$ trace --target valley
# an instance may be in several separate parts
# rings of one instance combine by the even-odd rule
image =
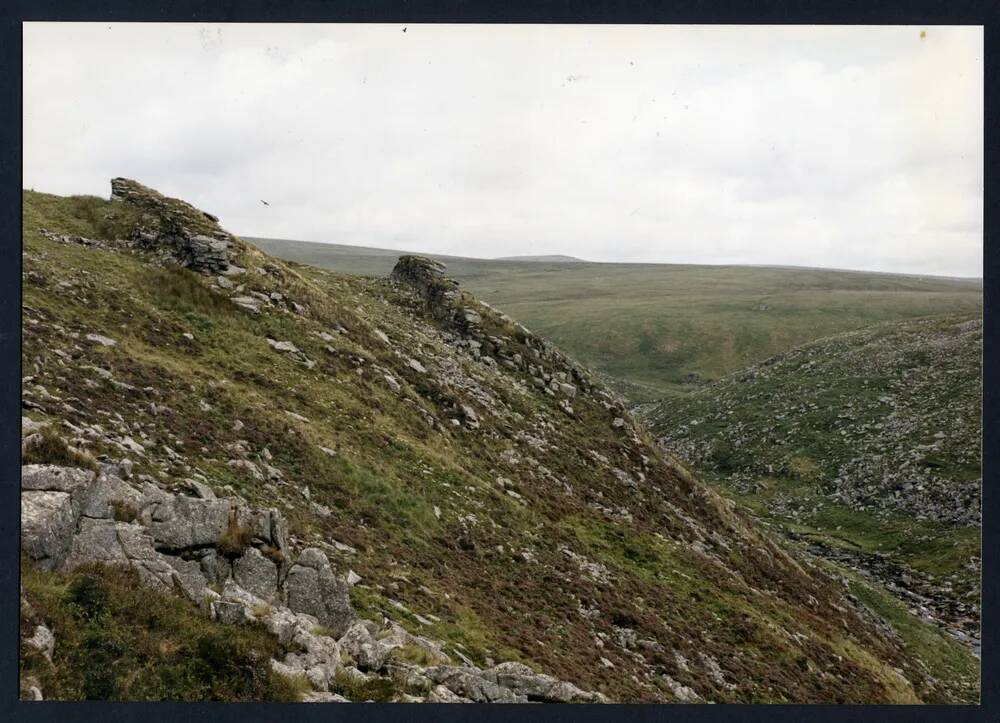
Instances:
[[[982,316],[944,315],[906,322],[888,322],[813,342],[746,368],[688,396],[642,407],[641,415],[660,438],[660,443],[749,509],[758,519],[812,550],[886,584],[915,613],[942,626],[976,649],[979,635],[982,346]]]
[[[542,256],[520,262],[441,256],[451,273],[484,299],[519,318],[601,373],[608,384],[626,396],[666,449],[758,519],[805,549],[883,583],[915,614],[944,628],[978,651],[981,323],[982,281],[802,268],[565,263]],[[358,274],[383,274],[394,257],[386,250],[256,238],[256,242],[278,256]]]
[[[214,216],[127,179],[117,178],[110,199],[24,192],[22,399],[22,696],[35,699],[396,701],[400,702],[925,703],[974,702],[979,698],[979,664],[970,649],[887,594],[882,584],[802,550],[717,491],[667,448],[630,412],[629,403],[589,368],[495,300],[479,300],[474,281],[459,281],[462,264],[409,256],[391,258],[384,274],[362,276],[281,260],[224,230]],[[887,306],[916,308],[920,282],[909,280]],[[506,262],[528,274],[547,274],[549,261]],[[146,659],[137,673],[126,640],[137,637]],[[962,290],[940,291],[955,303],[968,303]]]

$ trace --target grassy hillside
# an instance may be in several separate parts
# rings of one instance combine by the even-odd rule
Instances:
[[[978,313],[982,303],[982,281],[792,268],[632,264],[602,264],[586,262],[494,261],[440,256],[450,274],[480,298],[505,311],[594,370],[607,375],[607,381],[636,402],[683,392],[808,341],[883,321],[913,318],[948,312]],[[253,239],[262,249],[276,256],[345,273],[385,276],[394,264],[395,253],[377,249],[263,239]]]
[[[828,555],[894,583],[908,598],[909,604],[963,634],[978,638],[980,541],[982,317],[946,315],[917,321],[885,323],[811,343],[743,370],[683,398],[648,407],[644,415],[667,449],[692,463],[707,478],[718,480],[731,494],[765,520]]]
[[[169,207],[24,192],[23,407],[33,420],[50,422],[73,445],[98,460],[132,459],[135,471],[173,490],[194,482],[240,494],[255,507],[279,507],[289,524],[289,545],[324,549],[342,577],[353,571],[352,603],[362,618],[394,620],[413,633],[438,641],[451,660],[480,665],[515,660],[618,701],[817,702],[945,702],[978,700],[978,670],[975,659],[953,641],[899,609],[888,626],[841,580],[804,555],[793,555],[657,448],[651,438],[591,375],[506,318],[460,292],[448,311],[483,330],[475,339],[466,327],[447,323],[427,298],[403,284],[283,263],[239,242],[234,260],[244,273],[225,279],[176,267],[167,249],[89,239],[131,239],[144,216],[175,212]],[[67,572],[35,581],[29,570],[23,584],[56,606],[50,618],[57,638],[80,639]],[[114,583],[104,585],[116,620],[129,605],[142,628],[144,598],[119,598]],[[178,613],[157,634],[166,651],[191,639]],[[170,656],[149,659],[149,680],[158,680]],[[235,700],[231,681],[223,681],[209,694]],[[125,651],[108,647],[109,664],[126,665]],[[77,697],[80,689],[67,683],[65,697]],[[449,288],[434,281],[428,294]]]

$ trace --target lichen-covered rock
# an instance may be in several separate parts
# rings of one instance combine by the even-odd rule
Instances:
[[[351,657],[357,667],[362,670],[375,671],[383,670],[393,649],[402,645],[398,642],[376,640],[371,629],[375,627],[370,621],[358,620],[350,625],[339,641],[340,645]]]
[[[153,548],[153,538],[138,524],[85,517],[80,519],[78,532],[72,539],[70,552],[63,565],[67,569],[94,562],[109,565],[118,565],[131,567],[137,571],[142,582],[150,586],[165,589],[172,589],[176,586],[186,589],[178,580],[178,575],[169,557]],[[191,598],[201,599],[192,586]]]
[[[146,485],[143,491],[141,516],[159,547],[179,549],[216,544],[225,533],[229,523],[231,504],[228,500],[208,500],[169,494],[151,485]]]
[[[70,550],[76,519],[69,493],[60,491],[28,490],[21,493],[21,546],[24,553],[43,567],[54,569],[61,567]]]
[[[214,600],[210,603],[210,607],[212,619],[225,624],[238,624],[248,622],[252,622],[254,619],[250,611],[243,605],[237,602],[219,599],[221,600]]]
[[[54,635],[50,629],[44,625],[37,625],[32,636],[24,641],[26,645],[39,651],[45,658],[51,662],[52,655],[54,651],[56,641]]]
[[[570,703],[575,702],[602,703],[607,702],[606,697],[599,693],[583,691],[572,684],[555,678],[549,675],[536,673],[526,665],[516,662],[505,662],[488,669],[482,674],[488,679],[495,680],[498,685],[511,690],[518,694],[526,696],[529,701]]]
[[[96,474],[92,471],[80,468],[38,464],[30,464],[22,467],[21,476],[21,490],[50,491],[56,491],[68,493],[74,493],[84,488],[94,480]]]
[[[230,298],[230,301],[240,309],[256,316],[261,313],[260,300],[249,296],[242,295],[240,296],[234,296]]]
[[[81,521],[78,533],[72,538],[71,551],[65,562],[66,568],[72,568],[80,565],[95,562],[105,564],[127,564],[128,560],[119,540],[115,522],[110,520],[94,519],[86,518]],[[136,550],[134,543],[131,549]]]
[[[391,273],[390,278],[395,281],[409,285],[425,296],[440,299],[451,299],[456,298],[458,285],[455,281],[445,276],[446,265],[423,256],[415,255],[401,255]]]
[[[275,602],[278,598],[278,567],[274,562],[267,558],[256,548],[250,546],[242,556],[233,562],[233,579],[238,585],[257,596],[269,602]]]
[[[443,686],[453,693],[461,697],[477,703],[523,703],[528,702],[527,696],[500,686],[495,681],[483,676],[483,671],[473,667],[432,666],[424,670],[424,675],[435,683]]]
[[[301,702],[316,703],[346,703],[351,702],[342,695],[321,691],[314,691],[304,695]]]
[[[356,617],[350,603],[348,586],[336,577],[326,555],[316,547],[303,550],[289,571],[285,580],[288,607],[293,611],[307,613],[314,616],[337,637],[343,634]]]
[[[271,634],[275,635],[281,645],[287,647],[291,644],[292,640],[303,630],[309,631],[317,627],[319,623],[315,617],[302,613],[296,613],[285,607],[278,607],[271,614],[265,617],[262,622]]]
[[[163,556],[166,561],[174,570],[174,580],[183,593],[194,602],[201,603],[205,598],[208,587],[208,580],[204,574],[198,560],[190,560],[174,556]]]
[[[100,518],[125,517],[137,517],[142,501],[142,495],[125,481],[114,475],[106,472],[102,472],[82,497],[80,513],[86,517]]]
[[[375,635],[375,640],[383,647],[393,650],[399,648],[409,648],[420,651],[421,655],[425,658],[425,664],[440,665],[452,663],[449,657],[443,650],[442,646],[424,637],[411,634],[398,624],[391,622]]]
[[[434,703],[467,703],[474,702],[469,699],[458,695],[443,685],[436,685],[430,692],[427,697],[425,702]]]
[[[21,416],[21,433],[22,437],[38,432],[43,427],[48,426],[43,422],[37,422],[27,417]]]

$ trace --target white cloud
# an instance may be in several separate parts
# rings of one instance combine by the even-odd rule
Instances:
[[[563,252],[595,260],[796,264],[980,276],[982,240],[983,38],[981,28],[910,27],[448,26],[334,25],[30,24],[25,25],[25,186],[52,192],[107,195],[109,178],[124,174],[210,210],[236,233],[488,256]]]

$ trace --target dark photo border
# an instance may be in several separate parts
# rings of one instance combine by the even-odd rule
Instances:
[[[985,721],[1000,723],[1000,629],[996,620],[1000,605],[1000,497],[996,486],[1000,440],[997,433],[1000,322],[995,314],[1000,257],[996,168],[1000,168],[998,89],[1000,69],[1000,2],[951,0],[848,0],[752,1],[597,2],[593,0],[494,2],[408,2],[404,0],[357,0],[353,2],[234,0],[211,2],[149,0],[16,0],[0,5],[0,115],[0,234],[3,262],[0,266],[0,629],[0,721],[239,721],[421,720],[436,721],[475,720],[480,723],[518,718],[552,721],[802,721]],[[983,25],[985,50],[984,319],[983,409],[982,702],[980,706],[617,705],[605,706],[514,706],[398,704],[307,704],[18,702],[20,473],[21,321],[22,47],[21,23],[25,21],[267,22],[530,23],[623,23]]]

